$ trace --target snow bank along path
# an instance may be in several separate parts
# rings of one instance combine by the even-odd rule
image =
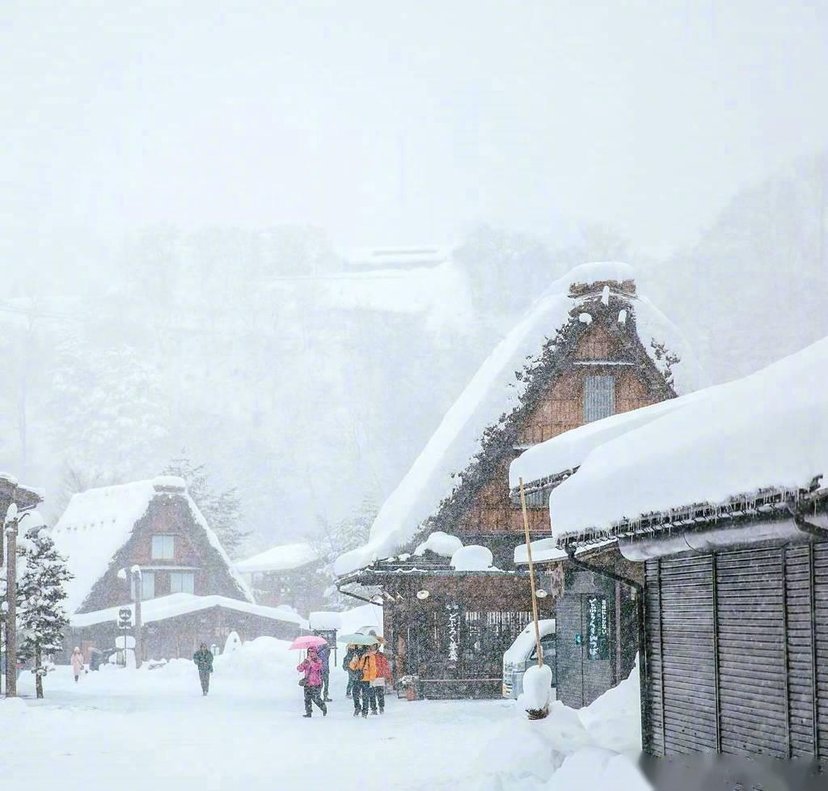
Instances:
[[[334,787],[343,791],[474,789],[481,791],[551,788],[555,771],[574,773],[594,789],[636,791],[646,785],[612,785],[619,761],[629,779],[639,742],[637,675],[579,714],[555,703],[549,719],[531,724],[511,701],[402,701],[390,695],[384,716],[353,719],[351,702],[344,697],[345,673],[333,669],[329,717],[305,720],[295,667],[302,654],[287,650],[288,643],[264,636],[216,659],[210,695],[202,698],[193,662],[178,659],[157,670],[128,671],[110,667],[86,675],[75,685],[66,666],[47,676],[45,700],[0,699],[0,728],[4,734],[3,778],[11,787],[76,789],[89,785],[133,791],[155,788],[182,791],[300,789]],[[600,750],[603,764],[583,759],[583,750]],[[21,675],[21,693],[32,694],[31,675]]]

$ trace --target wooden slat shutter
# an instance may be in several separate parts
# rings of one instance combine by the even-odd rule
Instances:
[[[790,737],[790,757],[814,757],[814,659],[813,624],[811,614],[811,604],[813,596],[812,574],[812,560],[813,548],[809,546],[791,546],[786,549],[785,586],[787,628],[788,710]]]
[[[818,718],[817,736],[818,740],[818,753],[820,758],[828,758],[828,543],[814,544],[813,553],[814,591],[815,613],[814,622],[817,676],[816,703]]]
[[[645,720],[650,725],[644,735],[644,748],[649,754],[661,756],[665,755],[663,720],[663,699],[662,695],[663,683],[660,588],[659,560],[647,561],[645,568],[645,600],[646,622],[645,634],[648,676],[643,705],[647,708]]]
[[[761,753],[783,758],[788,756],[787,729],[787,676],[785,622],[785,598],[783,584],[784,548],[722,552],[717,557],[718,625],[721,749],[723,753],[742,754]]]
[[[723,551],[713,555],[647,561],[646,568],[646,635],[649,675],[645,698],[647,717],[646,750],[656,755],[711,749],[733,754],[762,754],[782,758],[828,758],[828,542]]]
[[[653,614],[653,596],[657,595],[659,606],[656,626],[649,629],[648,641],[659,646],[659,658],[650,665],[653,675],[659,675],[657,690],[654,683],[650,684],[653,749],[662,755],[716,750],[716,704],[715,699],[713,577],[711,556],[648,561],[648,574],[657,576],[655,592],[648,578],[648,606]]]

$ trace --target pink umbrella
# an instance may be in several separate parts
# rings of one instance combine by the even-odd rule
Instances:
[[[315,635],[305,635],[303,636],[297,637],[289,647],[289,649],[306,649],[312,647],[317,648],[328,643],[325,638]]]

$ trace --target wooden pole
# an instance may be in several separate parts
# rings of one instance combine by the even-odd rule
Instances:
[[[528,516],[522,478],[519,481],[520,498],[529,566],[533,616],[536,644],[537,661],[540,668],[543,664],[543,655],[539,629],[539,622],[537,598],[536,592],[533,563],[529,530]]]

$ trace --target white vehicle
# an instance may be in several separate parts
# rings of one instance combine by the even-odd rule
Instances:
[[[527,668],[537,662],[536,642],[534,624],[530,622],[519,635],[503,655],[503,673],[502,694],[504,698],[516,699],[522,693],[523,683],[523,676]],[[539,629],[543,654],[543,662],[551,668],[553,673],[553,689],[556,683],[555,673],[556,667],[556,648],[555,644],[556,624],[555,619],[544,619],[539,621]]]

